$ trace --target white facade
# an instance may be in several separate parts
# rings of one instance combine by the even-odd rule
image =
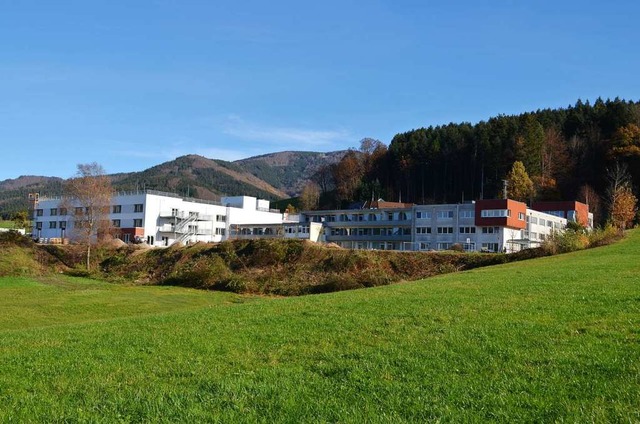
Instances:
[[[215,242],[227,240],[231,226],[248,222],[270,224],[283,222],[283,215],[276,211],[270,211],[268,201],[246,196],[222,198],[220,202],[208,201],[182,197],[169,193],[148,190],[144,192],[124,193],[113,195],[108,218],[114,235],[126,242],[142,241],[154,246],[168,246],[174,243]],[[77,236],[74,217],[82,212],[72,200],[64,202],[62,198],[47,198],[41,197],[34,210],[34,221],[33,236],[44,241],[71,239]]]

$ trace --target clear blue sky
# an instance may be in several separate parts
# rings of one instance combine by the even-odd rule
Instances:
[[[395,134],[418,127],[464,121],[476,122],[498,114],[510,114],[547,107],[564,107],[580,99],[611,98],[640,99],[640,24],[640,1],[562,1],[244,1],[22,1],[0,0],[0,135],[1,145],[0,180],[26,175],[73,176],[76,164],[98,161],[110,172],[136,171],[190,153],[230,160],[287,149],[327,151],[357,146],[362,137],[375,137],[388,144]]]

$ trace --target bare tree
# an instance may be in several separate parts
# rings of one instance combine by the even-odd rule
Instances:
[[[109,177],[105,175],[103,167],[95,162],[88,164],[78,164],[76,177],[69,179],[65,187],[65,194],[74,217],[74,232],[80,242],[86,246],[86,268],[90,270],[91,247],[93,243],[108,233],[110,225],[109,219],[109,210],[113,191]]]
[[[593,213],[594,217],[594,222],[601,223],[602,218],[601,203],[601,198],[598,194],[590,185],[587,184],[582,186],[579,191],[578,200],[588,205],[589,207],[589,211]]]

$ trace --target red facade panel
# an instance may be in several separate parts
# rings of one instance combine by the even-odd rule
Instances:
[[[528,206],[524,203],[509,199],[492,199],[490,200],[478,200],[475,204],[475,221],[477,226],[500,226],[518,229],[526,229],[526,223],[524,219],[520,219],[520,215],[524,218]],[[506,210],[510,211],[510,216],[504,217],[482,217],[482,210]]]

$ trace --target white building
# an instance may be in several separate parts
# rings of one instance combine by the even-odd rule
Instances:
[[[207,242],[217,242],[227,239],[232,225],[250,223],[273,224],[282,224],[283,216],[280,212],[269,209],[269,201],[247,196],[223,197],[220,202],[209,201],[183,197],[170,193],[148,190],[139,192],[119,193],[113,196],[109,216],[111,227],[114,235],[126,242],[140,240],[154,246],[168,246],[176,242],[191,243],[200,241]],[[81,216],[84,210],[71,200],[64,201],[61,197],[51,198],[40,197],[34,209],[34,221],[33,236],[44,241],[71,239],[75,237],[76,216]]]

